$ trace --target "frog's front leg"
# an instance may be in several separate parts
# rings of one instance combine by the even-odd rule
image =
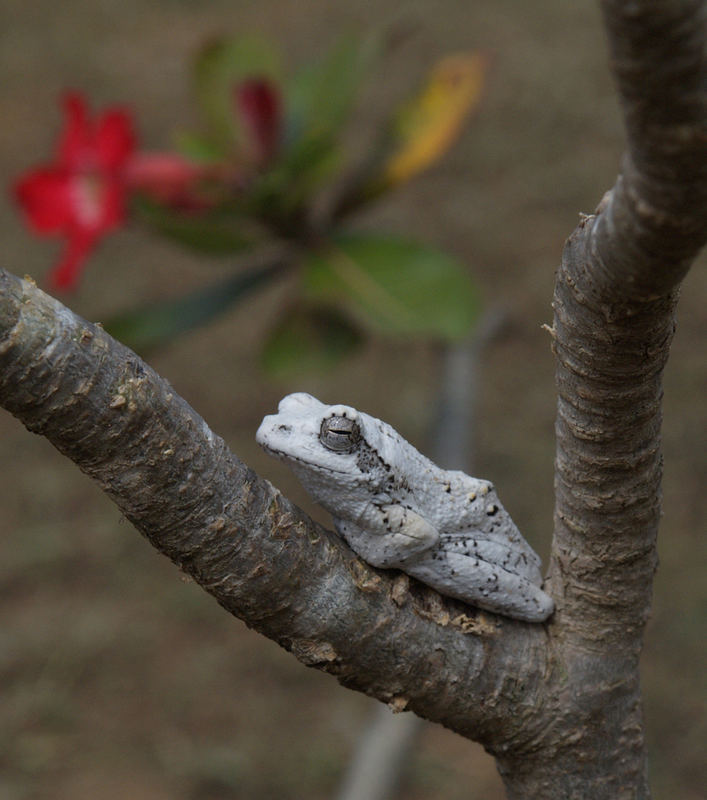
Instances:
[[[376,505],[371,503],[358,518],[356,524],[335,517],[336,530],[343,536],[355,552],[371,565],[382,568],[399,568],[412,558],[430,549],[439,541],[439,533],[434,526],[417,513],[398,504]]]

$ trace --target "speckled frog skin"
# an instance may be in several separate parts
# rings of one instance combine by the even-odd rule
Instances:
[[[337,531],[360,557],[375,567],[400,569],[445,594],[490,611],[525,621],[542,622],[553,612],[553,600],[541,590],[540,561],[502,506],[492,484],[457,471],[444,471],[428,460],[386,423],[346,405],[327,406],[305,392],[288,395],[280,402],[277,414],[264,417],[255,438],[265,450],[288,464],[314,499],[332,514]]]

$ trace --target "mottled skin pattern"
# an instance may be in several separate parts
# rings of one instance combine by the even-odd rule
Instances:
[[[540,560],[521,535],[500,502],[492,484],[457,471],[441,470],[385,423],[346,405],[327,406],[305,392],[288,395],[280,402],[277,414],[265,417],[255,436],[262,448],[288,464],[314,499],[332,514],[337,530],[359,556],[375,567],[400,569],[437,589],[441,593],[491,611],[522,620],[537,622],[545,620],[553,611],[553,600],[541,590]]]

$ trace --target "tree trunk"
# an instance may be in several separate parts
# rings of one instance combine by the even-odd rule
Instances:
[[[508,620],[442,597],[400,573],[372,569],[241,462],[162,378],[127,349],[25,281],[0,271],[0,402],[34,432],[42,434],[102,486],[135,526],[228,610],[293,653],[302,662],[334,674],[342,684],[437,722],[482,743],[495,755],[511,798],[648,798],[637,664],[650,603],[660,502],[660,421],[661,377],[671,339],[678,285],[707,236],[706,7],[695,0],[605,0],[602,6],[629,139],[622,175],[593,216],[585,218],[567,242],[555,288],[552,340],[557,359],[558,391],[555,530],[548,583],[557,611],[546,626]]]

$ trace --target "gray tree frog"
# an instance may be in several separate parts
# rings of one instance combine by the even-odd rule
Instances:
[[[314,499],[332,514],[336,529],[358,555],[374,567],[397,568],[427,584],[443,594],[516,619],[538,622],[548,619],[554,608],[552,599],[541,589],[540,561],[503,508],[492,484],[457,471],[445,471],[427,459],[387,424],[347,405],[326,405],[307,393],[294,393],[281,400],[277,414],[264,417],[255,438],[266,451],[287,463]]]

